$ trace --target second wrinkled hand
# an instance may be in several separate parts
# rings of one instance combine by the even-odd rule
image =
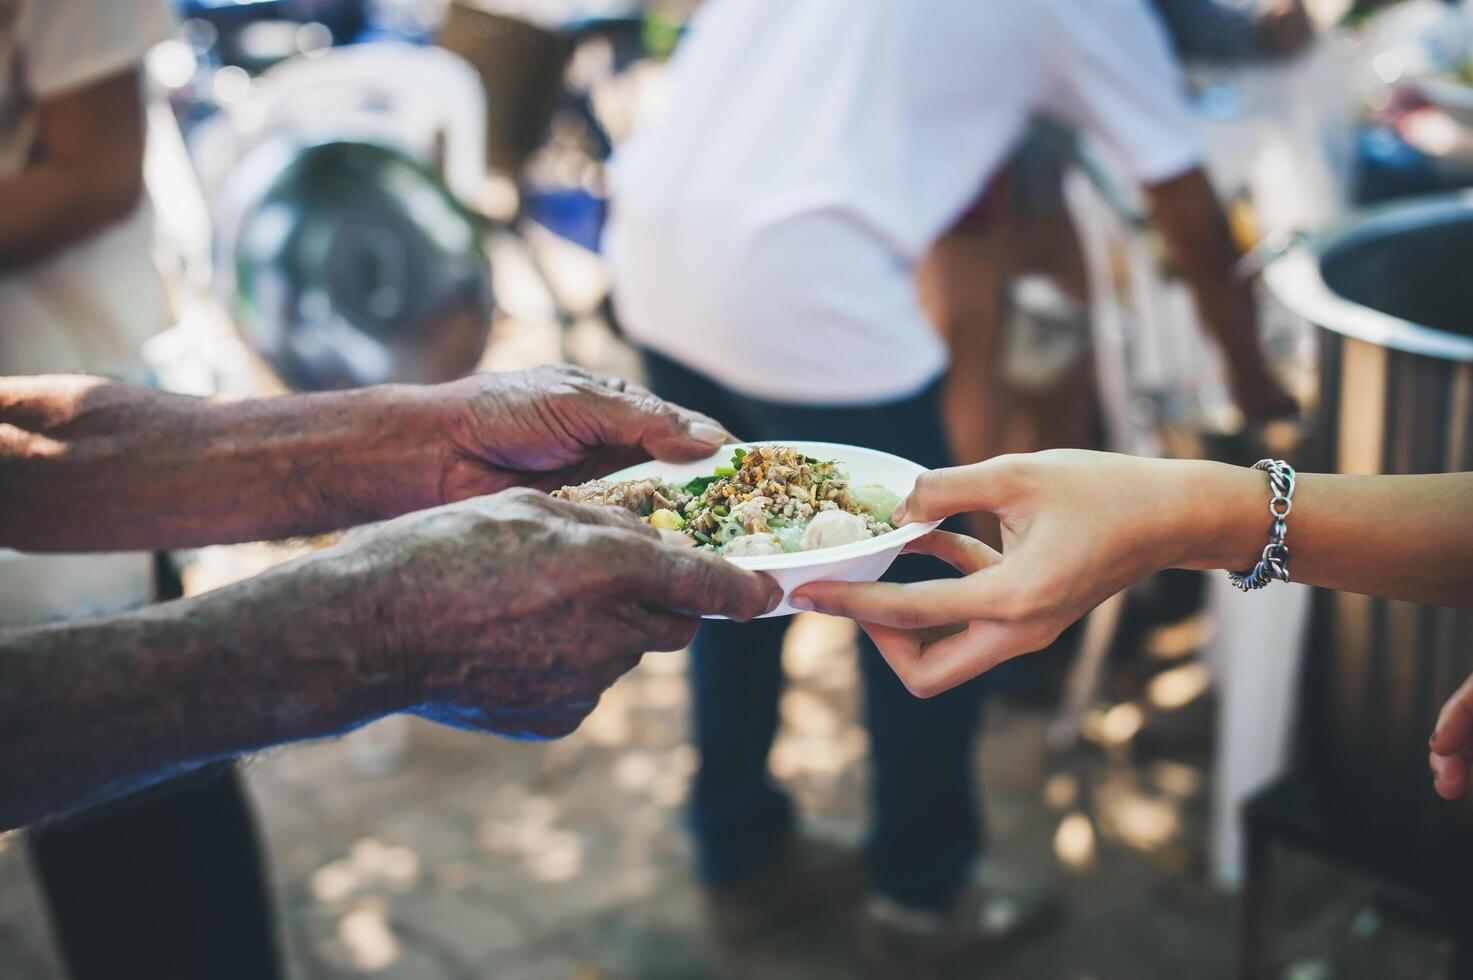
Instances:
[[[385,709],[410,711],[441,723],[521,738],[553,738],[571,733],[596,705],[602,693],[650,651],[678,650],[691,642],[702,614],[718,614],[745,621],[774,609],[782,592],[770,579],[739,569],[718,558],[663,545],[658,534],[627,513],[565,503],[533,491],[513,490],[401,517],[334,549],[358,591],[365,654],[362,667],[375,687],[386,692]]]

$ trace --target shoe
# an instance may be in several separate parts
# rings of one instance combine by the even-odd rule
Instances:
[[[1062,905],[1056,888],[1036,884],[1019,886],[971,886],[949,910],[939,912],[908,907],[876,894],[866,903],[861,921],[861,949],[866,975],[875,979],[905,976],[906,980],[933,980],[960,975],[974,975],[978,962],[988,953],[1054,925],[1062,916]]]
[[[798,928],[815,918],[845,914],[852,916],[862,903],[867,891],[867,877],[861,855],[854,849],[795,834],[782,843],[761,866],[737,881],[707,888],[704,895],[707,930],[718,950],[739,954],[775,934]]]

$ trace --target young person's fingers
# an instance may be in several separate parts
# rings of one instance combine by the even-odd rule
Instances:
[[[970,575],[1001,562],[1004,558],[999,552],[980,541],[967,536],[939,530],[908,543],[902,553],[930,555],[944,561],[965,575]]]
[[[1010,503],[1014,486],[1012,476],[1017,457],[1003,456],[972,465],[930,471],[919,476],[911,493],[896,510],[894,517],[898,522],[923,523],[945,519],[956,514],[974,511],[996,511]]]
[[[1452,695],[1441,710],[1430,744],[1435,753],[1445,756],[1457,755],[1464,747],[1473,746],[1473,675]]]
[[[860,623],[907,689],[918,698],[930,698],[962,685],[1007,660],[1045,645],[1035,627],[1012,624],[974,621],[965,628],[926,644],[918,634],[872,623]]]

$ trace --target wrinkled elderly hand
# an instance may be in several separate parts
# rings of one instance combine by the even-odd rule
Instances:
[[[1451,800],[1460,797],[1468,788],[1470,768],[1473,764],[1473,676],[1471,676],[1442,708],[1430,745],[1429,763],[1433,772],[1435,789],[1443,798]]]
[[[745,621],[774,609],[782,592],[769,578],[741,570],[715,556],[662,545],[658,533],[624,511],[574,505],[528,490],[514,490],[401,517],[343,542],[330,556],[343,567],[343,592],[357,596],[364,672],[370,686],[385,692],[384,710],[407,710],[446,724],[518,737],[557,737],[571,732],[596,705],[602,692],[650,651],[682,649],[693,637],[701,614],[720,614]]]
[[[1003,456],[984,463],[924,474],[895,515],[900,521],[927,522],[981,509],[999,516],[1004,548],[1001,554],[976,540],[938,531],[908,545],[907,551],[940,557],[964,573],[964,578],[903,585],[883,583],[815,583],[796,592],[792,604],[858,620],[907,688],[922,698],[945,692],[1010,658],[1046,647],[1068,626],[1103,600],[1148,575],[1184,561],[1185,551],[1156,505],[1141,502],[1166,501],[1191,479],[1190,465],[1087,452],[1062,450],[1024,456]],[[1255,477],[1245,470],[1247,499],[1256,501]]]
[[[650,458],[675,462],[694,461],[710,454],[733,437],[712,419],[664,402],[637,385],[564,365],[517,372],[473,376],[435,389],[448,410],[448,458],[442,479],[440,500],[448,502],[520,485],[548,489],[581,482]]]

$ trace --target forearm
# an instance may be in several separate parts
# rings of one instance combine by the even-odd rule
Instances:
[[[44,161],[12,177],[0,180],[0,211],[5,215],[0,224],[0,275],[43,260],[124,218],[138,205],[141,195],[138,187],[120,188],[103,181],[95,181]]]
[[[341,559],[314,556],[227,589],[106,620],[59,625],[0,633],[0,830],[116,796],[216,759],[285,742],[336,734],[392,709],[393,679],[364,652],[373,648],[370,637],[357,638],[349,611],[362,601],[332,563]]]
[[[441,409],[427,388],[388,386],[358,391],[225,402],[170,394],[79,377],[8,378],[0,388],[0,545],[35,551],[92,551],[182,547],[284,537],[341,528],[439,503]]]
[[[1339,590],[1441,605],[1473,606],[1473,473],[1406,476],[1359,476],[1308,474],[1299,475],[1286,541],[1291,553],[1290,570],[1295,581]],[[1247,570],[1258,560],[1267,541],[1270,525],[1268,480],[1262,472],[1210,463],[1176,463],[1184,505],[1174,522],[1173,534],[1188,550],[1173,562],[1186,567]]]
[[[143,168],[146,122],[138,68],[129,68],[75,91],[43,100],[38,107],[35,142],[26,168],[0,182],[0,273],[40,261],[124,218],[138,205],[143,193]],[[20,329],[22,325],[5,324],[6,329]]]
[[[1204,172],[1195,170],[1150,189],[1152,210],[1176,268],[1192,292],[1202,324],[1220,346],[1231,370],[1237,375],[1263,370],[1264,361],[1259,340],[1257,305],[1252,286],[1236,273],[1240,256],[1226,217]]]

